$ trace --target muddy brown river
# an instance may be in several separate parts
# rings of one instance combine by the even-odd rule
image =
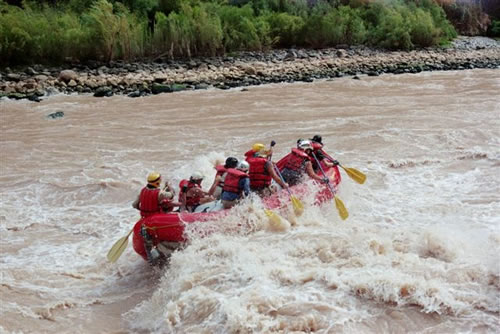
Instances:
[[[0,100],[0,166],[0,333],[392,333],[499,333],[500,321],[500,69],[440,72],[339,79],[309,83],[278,84],[229,90],[188,91],[132,99],[125,97],[53,96],[39,102]],[[228,228],[201,238],[193,232],[191,244],[174,254],[167,268],[152,268],[129,247],[115,264],[107,263],[106,254],[115,241],[126,235],[140,215],[131,205],[150,171],[157,170],[174,184],[198,170],[205,176],[202,186],[208,190],[215,174],[213,165],[231,155],[241,158],[254,142],[276,141],[274,161],[285,155],[299,138],[310,138],[317,133],[323,136],[324,149],[346,166],[359,169],[369,177],[363,186],[356,183],[344,173],[338,194],[350,212],[349,220],[341,221],[332,202],[318,207],[307,200],[304,215],[283,231],[272,231],[253,203],[245,203],[219,223]],[[64,111],[64,118],[51,119],[48,114]]]

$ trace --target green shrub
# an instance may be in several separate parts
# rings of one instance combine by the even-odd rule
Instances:
[[[240,8],[228,6],[220,6],[218,9],[218,14],[221,20],[223,31],[224,47],[227,52],[243,50],[261,50],[269,45],[271,41],[269,34],[270,29],[268,24],[263,18],[254,16],[253,10],[248,4]]]
[[[419,46],[424,47],[430,46],[436,44],[439,39],[438,32],[434,25],[432,18],[428,12],[425,12],[419,8],[415,10],[412,16],[410,24],[410,32],[412,43]]]
[[[375,45],[390,49],[409,49],[413,47],[413,43],[411,41],[410,30],[409,25],[407,20],[408,16],[401,8],[389,7],[384,7],[374,6],[374,11],[368,13],[375,16],[368,19],[377,23],[370,28],[369,39],[373,45]]]
[[[143,54],[144,48],[145,24],[128,11],[128,9],[120,3],[116,3],[114,6],[106,0],[97,0],[87,15],[83,18],[89,27],[92,27],[92,38],[99,43],[97,49],[106,61],[110,61],[116,58],[127,60],[135,58]]]
[[[223,32],[221,20],[216,14],[215,10],[213,7],[201,5],[203,6],[197,6],[193,8],[193,21],[195,26],[196,46],[196,50],[198,54],[207,54],[213,56],[215,56],[218,52],[223,51]]]
[[[63,0],[23,1],[24,9],[9,5],[0,0],[0,64],[54,63],[62,62],[69,58],[76,60],[98,59],[107,61],[115,59],[130,60],[145,56],[155,57],[167,54],[173,57],[190,57],[194,55],[213,55],[244,50],[262,50],[274,45],[281,47],[301,46],[318,48],[344,44],[352,45],[365,43],[392,49],[409,49],[415,46],[423,47],[446,43],[456,36],[456,31],[447,19],[444,10],[432,0],[376,0],[323,0],[315,2],[304,0]],[[464,19],[465,24],[473,26],[481,16],[466,6],[452,11],[456,20]],[[499,36],[499,21],[494,21],[489,27],[489,34]]]
[[[316,48],[320,47],[333,46],[340,44],[358,44],[364,42],[366,35],[366,31],[364,23],[359,14],[359,10],[351,8],[347,6],[342,6],[337,9],[331,9],[323,15],[314,14],[309,17],[304,28],[305,40],[306,45]]]
[[[500,20],[493,20],[490,26],[488,31],[488,35],[494,37],[500,37]]]
[[[302,39],[301,35],[305,25],[303,18],[286,13],[267,13],[265,18],[268,23],[270,27],[270,38],[275,41],[276,45],[283,47],[290,47],[298,44],[302,44]]]

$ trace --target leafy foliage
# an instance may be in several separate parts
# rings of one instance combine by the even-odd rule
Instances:
[[[263,50],[273,46],[284,47],[307,47],[320,48],[344,44],[353,45],[366,43],[376,46],[393,49],[408,49],[443,44],[455,37],[456,32],[446,17],[445,11],[432,0],[186,0],[43,0],[39,1],[25,0],[15,6],[0,0],[0,60],[2,64],[50,63],[63,62],[69,58],[81,61],[92,59],[108,61],[117,59],[131,60],[143,57],[190,57],[198,55],[215,55],[244,50]],[[499,26],[497,22],[489,31],[496,34]]]

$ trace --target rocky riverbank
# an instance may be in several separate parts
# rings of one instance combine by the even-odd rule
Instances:
[[[310,82],[316,79],[333,78],[348,76],[359,78],[363,75],[374,76],[386,73],[398,74],[405,73],[417,73],[423,71],[471,69],[478,68],[500,68],[500,43],[492,39],[481,37],[459,37],[448,48],[429,48],[411,51],[386,51],[363,47],[340,47],[333,49],[311,50],[298,49],[274,50],[267,52],[243,52],[236,55],[185,60],[172,60],[160,58],[148,63],[130,63],[114,62],[107,64],[92,62],[85,64],[76,64],[66,67],[48,67],[37,65],[16,71],[9,68],[0,69],[0,96],[16,99],[28,98],[33,101],[38,101],[45,96],[60,93],[88,93],[98,97],[122,94],[132,97],[171,92],[188,89],[205,89],[211,87],[223,89],[280,82]]]

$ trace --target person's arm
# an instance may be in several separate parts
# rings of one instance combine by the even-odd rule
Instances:
[[[216,175],[216,176],[213,183],[208,192],[208,193],[211,197],[214,193],[221,180],[222,176],[218,175]]]
[[[266,169],[268,173],[269,173],[276,183],[277,183],[283,188],[288,188],[288,184],[287,184],[281,180],[282,179],[278,176],[273,167],[273,165],[271,161],[268,161],[266,164]]]
[[[329,168],[333,167],[335,165],[327,159],[323,159],[320,163],[323,163],[323,165]]]
[[[250,191],[250,179],[247,177],[243,178],[239,181],[239,187],[243,189],[243,193],[245,197],[249,195]]]
[[[166,203],[165,201],[165,206],[168,208],[181,207],[182,205],[182,203],[180,202],[171,201],[167,201]]]
[[[319,181],[323,181],[324,179],[324,177],[322,177],[316,174],[313,169],[312,163],[311,161],[307,161],[306,164],[306,171],[309,176],[314,179]]]
[[[170,182],[169,184],[167,180],[163,189],[163,190],[167,191],[173,194],[174,197],[175,195],[175,190],[170,184]]]
[[[182,190],[181,199],[181,211],[185,211],[186,209],[186,199],[187,187],[185,184]]]
[[[140,205],[140,196],[139,194],[132,204],[132,207],[138,210],[140,210],[139,203]]]
[[[328,162],[328,165],[326,165],[331,167],[335,166],[338,166],[339,164],[339,162],[338,161],[334,159],[329,155],[322,149],[318,152],[324,157],[325,162]]]

